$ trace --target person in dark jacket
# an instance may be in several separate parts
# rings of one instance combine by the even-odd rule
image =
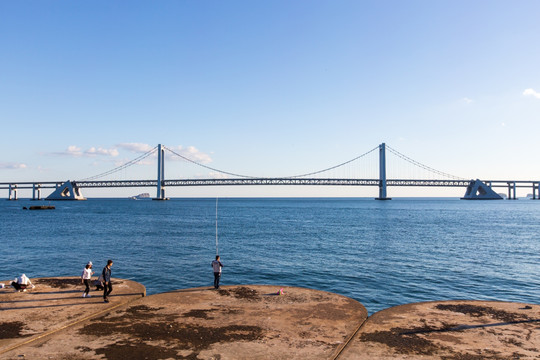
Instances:
[[[103,296],[104,300],[104,302],[108,303],[109,301],[108,297],[112,290],[111,276],[112,272],[111,268],[113,264],[113,260],[108,260],[107,263],[102,272],[103,282],[104,292]]]

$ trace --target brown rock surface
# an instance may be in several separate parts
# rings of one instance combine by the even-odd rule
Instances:
[[[403,305],[383,310],[371,316],[341,354],[339,359],[442,359],[446,360],[517,359],[540,359],[540,305],[486,301],[440,301]]]
[[[275,295],[281,287],[250,285],[246,286],[226,286],[218,290],[203,288],[181,290],[149,296],[118,308],[58,333],[53,337],[31,343],[7,354],[9,359],[24,355],[26,359],[41,357],[45,354],[52,359],[283,359],[331,358],[341,348],[367,316],[367,310],[357,301],[340,295],[303,288],[284,288],[285,295]]]
[[[0,290],[0,359],[9,358],[7,354],[16,352],[18,348],[42,338],[48,338],[64,328],[68,328],[74,324],[101,313],[132,301],[144,296],[146,291],[144,286],[133,281],[113,278],[113,291],[108,304],[103,302],[102,292],[91,291],[92,298],[82,298],[84,287],[79,277],[63,277],[59,278],[45,278],[31,279],[36,288],[23,292],[16,292],[11,286]],[[9,280],[1,283],[10,284]],[[15,356],[14,358],[23,358]]]

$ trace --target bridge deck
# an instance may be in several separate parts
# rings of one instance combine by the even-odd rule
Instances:
[[[193,186],[226,186],[265,185],[313,185],[336,186],[380,186],[380,179],[352,179],[324,178],[226,178],[224,179],[180,179],[164,180],[162,185],[166,187]],[[465,187],[469,185],[472,180],[452,180],[430,179],[387,179],[386,186],[417,186],[440,187]],[[157,187],[157,180],[104,180],[102,181],[75,181],[76,186],[80,188],[135,187]],[[31,189],[35,186],[41,188],[55,188],[61,185],[63,181],[56,181],[54,182],[22,182],[0,183],[0,189],[9,189],[9,187],[20,189]],[[482,180],[486,183],[491,184],[492,187],[507,187],[514,184],[517,187],[527,187],[538,186],[539,181],[527,180]]]

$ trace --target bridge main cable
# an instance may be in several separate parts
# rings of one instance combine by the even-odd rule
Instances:
[[[288,176],[280,177],[267,177],[267,179],[275,179],[300,178],[318,174],[326,172],[340,167],[346,165],[359,159],[369,154],[378,149],[378,146],[352,159],[334,166],[313,172],[297,175]],[[197,162],[182,155],[165,146],[163,146],[165,149],[179,157],[189,162],[207,169],[218,172],[224,174],[234,176],[241,178],[258,179],[262,178],[258,176],[253,176],[237,174],[225,171],[205,165],[199,162]]]
[[[189,162],[207,169],[218,172],[224,174],[238,177],[243,178],[255,178],[254,176],[242,175],[224,171],[219,169],[208,166],[190,159],[184,156],[165,146],[163,146],[165,149],[177,156]]]
[[[416,166],[433,173],[447,177],[457,180],[466,180],[466,178],[461,177],[446,173],[435,169],[421,163],[399,152],[388,145],[386,145],[386,147],[389,151],[397,156],[402,159]]]
[[[115,168],[100,174],[79,180],[77,181],[88,181],[96,179],[115,173],[133,165],[151,155],[157,151],[157,146],[152,149],[138,157],[134,159]]]
[[[290,176],[290,178],[294,178],[303,177],[319,174],[328,171],[335,169],[355,161],[365,156],[378,149],[380,147],[378,146],[377,146],[363,154],[360,155],[350,160],[334,166],[321,170],[305,174],[300,175]]]

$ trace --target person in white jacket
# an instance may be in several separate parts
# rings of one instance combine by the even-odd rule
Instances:
[[[90,261],[83,270],[81,277],[81,282],[85,285],[85,289],[83,293],[82,297],[91,297],[89,293],[90,289],[91,278],[94,273],[92,270],[92,266],[93,266],[92,262]]]
[[[15,289],[17,291],[24,292],[28,288],[34,288],[34,286],[31,282],[29,278],[24,274],[23,273],[20,277],[15,279],[11,284]]]

